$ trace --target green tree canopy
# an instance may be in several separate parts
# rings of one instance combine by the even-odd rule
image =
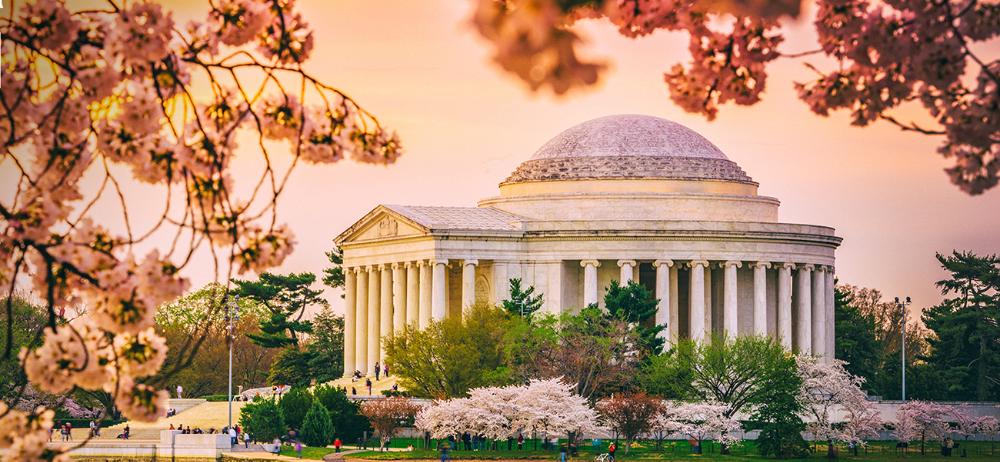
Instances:
[[[321,385],[314,389],[315,400],[325,406],[329,413],[333,424],[336,436],[340,437],[343,441],[356,441],[367,431],[371,430],[368,420],[361,414],[358,403],[349,399],[345,391],[331,386]]]
[[[400,384],[415,396],[439,399],[463,396],[471,388],[510,382],[511,372],[504,361],[505,341],[509,319],[506,313],[490,305],[474,304],[460,317],[450,317],[433,323],[424,330],[417,330],[408,326],[400,333],[385,340],[386,362],[400,380]]]
[[[310,288],[316,279],[313,273],[293,273],[286,275],[280,275],[264,272],[256,281],[234,280],[240,297],[255,301],[267,308],[269,315],[260,322],[260,333],[249,336],[257,343],[269,348],[299,347],[301,334],[306,334],[312,331],[311,323],[302,319],[307,307],[318,305],[327,306],[326,300],[322,298],[322,291]]]
[[[280,398],[279,405],[286,424],[294,429],[300,429],[306,414],[313,402],[313,395],[304,387],[292,387],[289,391],[283,394]]]
[[[32,304],[27,297],[20,294],[16,294],[12,297],[0,299],[0,307],[9,308],[8,321],[5,326],[7,330],[2,341],[3,347],[0,351],[11,351],[9,355],[0,357],[0,383],[0,400],[6,401],[27,383],[27,378],[23,370],[18,354],[23,347],[36,348],[42,344],[41,338],[34,335],[48,323],[48,316],[46,310],[43,306]]]
[[[867,379],[864,385],[865,389],[871,392],[875,392],[875,377],[882,372],[879,369],[881,349],[876,336],[876,323],[873,316],[852,305],[852,293],[838,286],[835,290],[835,330],[836,334],[835,349],[835,357],[847,362],[845,369],[850,373]]]
[[[522,288],[522,280],[518,278],[509,279],[510,293],[509,297],[501,302],[502,307],[509,313],[515,315],[525,317],[530,319],[536,311],[540,309],[544,302],[544,298],[543,294],[535,295],[535,288],[530,285],[526,288]]]
[[[303,420],[301,431],[301,436],[304,443],[310,446],[319,447],[323,447],[332,443],[335,429],[328,411],[324,405],[317,401],[313,401]]]
[[[343,376],[344,332],[344,318],[337,315],[326,305],[312,320],[313,329],[306,348],[310,355],[308,359],[309,379],[314,379],[319,383],[331,381]]]
[[[929,338],[930,352],[926,357],[927,365],[942,386],[937,387],[936,399],[992,401],[1000,400],[1000,291],[1000,257],[993,255],[981,257],[969,252],[955,252],[950,255],[937,254],[937,258],[941,265],[949,274],[949,278],[937,282],[944,295],[953,295],[940,304],[926,311],[923,316],[924,323],[934,334]]]
[[[239,422],[240,426],[255,439],[259,441],[270,441],[285,434],[286,430],[285,422],[280,407],[271,399],[257,398],[252,402],[245,405],[241,410]]]
[[[643,346],[651,354],[656,354],[661,351],[665,340],[657,336],[667,326],[661,325],[656,325],[654,321],[659,301],[651,292],[639,283],[633,280],[622,286],[617,280],[612,280],[610,284],[606,289],[604,298],[605,306],[610,315],[636,326]]]
[[[343,263],[343,251],[338,245],[331,250],[325,253],[331,266],[324,269],[322,280],[323,284],[335,289],[344,287],[345,277],[342,265]]]

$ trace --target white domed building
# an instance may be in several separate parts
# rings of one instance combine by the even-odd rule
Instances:
[[[356,369],[366,374],[383,355],[379,340],[409,324],[423,327],[433,320],[462,315],[462,308],[480,301],[496,303],[508,295],[510,279],[517,278],[544,294],[544,311],[555,313],[576,311],[592,302],[603,306],[603,292],[612,280],[638,282],[654,291],[660,303],[655,322],[669,326],[663,333],[671,338],[703,339],[712,332],[772,335],[789,348],[826,357],[833,357],[833,271],[836,249],[842,240],[829,227],[778,222],[779,200],[757,194],[758,184],[708,140],[680,124],[651,116],[617,115],[595,119],[570,128],[550,140],[500,184],[498,196],[481,200],[477,207],[379,205],[335,239],[343,249],[346,278],[345,374]]]

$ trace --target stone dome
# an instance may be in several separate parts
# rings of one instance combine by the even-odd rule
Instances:
[[[642,115],[611,115],[587,121],[565,130],[547,142],[505,180],[503,184],[537,181],[550,181],[592,179],[654,179],[709,180],[755,183],[737,164],[729,160],[719,148],[698,133],[678,123],[657,117]]]

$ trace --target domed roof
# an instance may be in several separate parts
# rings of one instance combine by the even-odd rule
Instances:
[[[631,179],[638,178],[733,181],[752,184],[753,180],[717,147],[698,133],[678,123],[657,117],[641,115],[611,115],[587,121],[565,130],[544,144],[531,158],[520,165],[503,183],[587,179]]]
[[[545,143],[530,159],[607,156],[682,157],[728,159],[721,150],[698,133],[678,123],[657,117],[642,115],[613,115],[590,120],[565,130]]]

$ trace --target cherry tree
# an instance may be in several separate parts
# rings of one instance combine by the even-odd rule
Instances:
[[[973,436],[979,434],[988,435],[992,436],[991,433],[995,433],[998,425],[997,419],[992,416],[975,416],[956,407],[953,407],[951,417],[956,426],[955,431],[967,441]],[[963,458],[966,450],[963,446]]]
[[[594,85],[609,65],[602,59],[584,59],[579,52],[583,39],[572,27],[580,19],[608,20],[625,37],[638,38],[660,30],[688,35],[690,62],[670,65],[663,77],[672,101],[683,109],[714,120],[722,104],[752,105],[759,102],[767,84],[767,65],[780,59],[801,59],[815,75],[813,80],[794,84],[799,98],[821,117],[840,110],[850,112],[851,124],[864,127],[881,120],[906,131],[943,138],[937,153],[953,162],[945,171],[954,184],[969,194],[978,194],[997,185],[1000,175],[1000,63],[995,48],[979,47],[1000,34],[1000,4],[978,0],[895,0],[884,2],[865,0],[817,0],[813,22],[818,41],[811,50],[788,50],[784,43],[783,27],[800,15],[801,0],[754,2],[731,0],[477,0],[471,23],[493,45],[495,63],[524,81],[533,91],[548,89],[560,95],[575,87]],[[921,105],[924,112],[909,120],[903,117]]]
[[[666,413],[665,422],[672,422],[676,431],[693,439],[698,442],[697,450],[700,454],[703,440],[714,439],[724,446],[729,446],[740,441],[736,436],[737,432],[742,431],[742,424],[733,416],[728,415],[728,406],[715,402],[710,401],[698,403],[665,403],[664,408]]]
[[[573,385],[564,383],[557,379],[534,380],[523,386],[485,387],[469,390],[469,398],[455,398],[450,400],[436,401],[416,415],[415,424],[418,429],[430,433],[432,437],[437,438],[460,435],[467,432],[496,439],[504,439],[515,436],[521,432],[535,432],[547,435],[566,435],[571,439],[581,433],[592,433],[598,430],[596,423],[597,415],[584,398],[573,392]]]
[[[421,411],[422,406],[413,402],[409,398],[399,397],[391,397],[366,401],[361,404],[360,411],[368,420],[374,431],[379,435],[381,448],[386,448],[390,441],[395,435],[399,428]]]
[[[155,307],[184,293],[191,284],[182,274],[199,253],[212,259],[216,280],[281,265],[296,243],[288,227],[278,221],[278,200],[298,163],[329,164],[348,157],[363,163],[390,164],[402,153],[398,138],[348,95],[310,75],[303,67],[315,45],[308,25],[291,0],[219,0],[208,2],[206,18],[180,26],[165,7],[147,0],[97,2],[90,8],[71,8],[62,0],[17,1],[0,20],[3,60],[0,87],[0,167],[6,173],[0,211],[0,283],[7,286],[5,358],[12,355],[11,295],[20,285],[30,285],[48,310],[48,322],[36,335],[42,346],[20,351],[20,361],[31,385],[45,393],[64,394],[76,388],[108,392],[125,418],[150,422],[166,414],[168,393],[159,388],[194,356],[205,335],[192,335],[174,369],[156,376],[166,355],[165,341],[153,330]],[[54,415],[52,409],[17,410],[22,392],[0,405],[0,444],[9,460],[68,459],[68,454],[45,448]],[[231,168],[239,139],[251,141],[238,152],[258,156],[263,167],[259,177],[245,185],[249,194],[238,194]],[[158,201],[163,207],[151,224],[135,222],[130,210],[155,207]],[[119,208],[121,224],[94,219],[94,210],[110,204]],[[85,306],[88,314],[70,321],[63,316],[65,307]],[[149,185],[149,193],[133,198],[126,181]]]
[[[834,441],[841,441],[858,445],[866,444],[866,439],[876,437],[883,426],[878,410],[868,401],[865,393],[861,388],[864,382],[864,378],[850,374],[844,367],[846,363],[840,360],[823,361],[811,356],[801,355],[796,358],[798,373],[802,380],[802,386],[798,398],[805,410],[807,421],[806,428],[815,438],[828,441],[828,457],[834,457]],[[844,423],[834,421],[834,413],[839,410],[844,413]]]
[[[626,440],[625,452],[627,455],[629,446],[641,435],[648,433],[652,430],[656,418],[662,414],[662,401],[644,393],[637,393],[613,395],[598,402],[596,407],[602,421],[612,430]]]
[[[925,441],[941,441],[950,433],[950,426],[949,421],[953,419],[953,411],[950,407],[932,402],[918,401],[911,401],[904,404],[897,410],[896,419],[896,434],[898,441],[906,443],[919,438],[921,442],[921,454],[925,453]]]

